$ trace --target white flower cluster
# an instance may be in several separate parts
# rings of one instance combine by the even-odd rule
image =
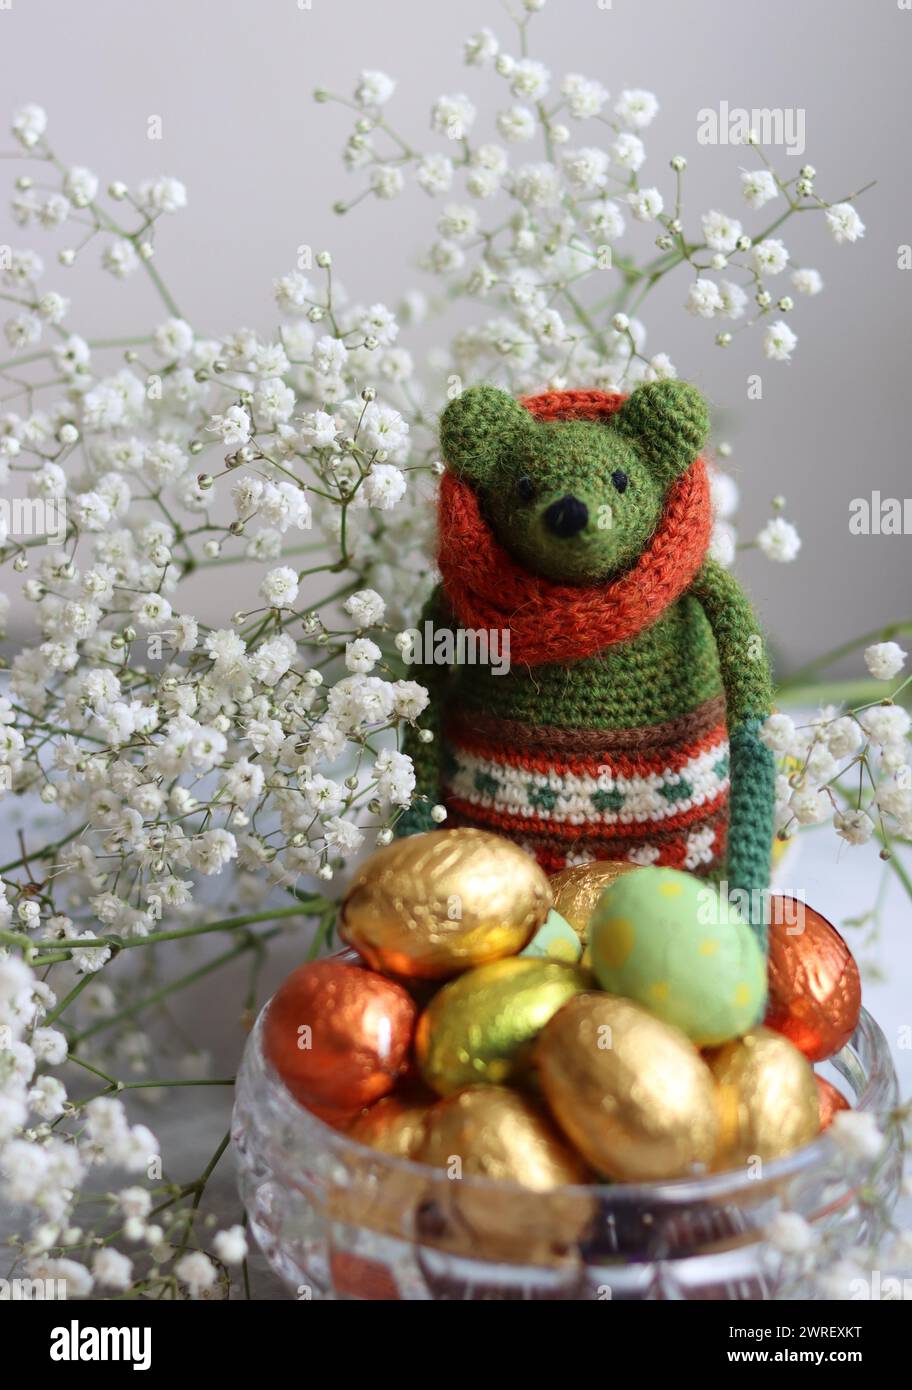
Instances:
[[[772,361],[789,361],[799,339],[788,322],[798,296],[814,296],[824,284],[816,268],[793,266],[788,248],[774,233],[798,211],[819,211],[838,245],[856,242],[866,229],[853,203],[858,194],[831,205],[816,190],[817,170],[807,164],[793,177],[777,174],[753,133],[745,144],[745,156],[760,167],[742,170],[737,191],[748,215],[771,204],[768,226],[749,232],[738,216],[714,208],[702,214],[694,231],[684,225],[683,188],[686,160],[677,154],[669,160],[672,187],[664,192],[641,176],[648,155],[644,137],[659,112],[658,99],[647,89],[623,89],[614,97],[600,80],[579,73],[555,74],[542,61],[512,53],[487,27],[467,39],[463,53],[468,67],[489,70],[494,84],[494,130],[481,134],[477,102],[464,93],[440,96],[429,113],[435,147],[421,151],[390,124],[389,105],[397,83],[383,72],[363,71],[347,103],[358,113],[343,155],[347,168],[364,173],[367,193],[388,201],[404,191],[410,179],[440,204],[436,237],[425,251],[424,267],[441,279],[450,299],[476,299],[489,307],[489,317],[455,334],[446,368],[459,379],[492,378],[518,392],[585,382],[606,389],[627,389],[639,381],[677,375],[667,353],[646,351],[646,328],[635,313],[658,282],[680,266],[691,271],[684,307],[699,319],[724,321],[715,342],[728,348],[737,332],[760,324],[764,354]],[[636,223],[651,227],[658,254],[642,261],[626,245]],[[527,44],[528,15],[521,25],[523,53]],[[788,272],[791,289],[779,289],[778,278]],[[336,206],[344,212],[364,196]],[[334,99],[321,89],[318,100]]]
[[[274,280],[278,322],[268,338],[243,329],[203,338],[176,306],[153,262],[161,219],[186,205],[184,185],[169,177],[131,188],[60,163],[50,149],[44,111],[29,105],[13,118],[21,157],[61,170],[58,193],[24,173],[17,178],[12,213],[20,226],[55,231],[78,223],[80,249],[57,252],[59,275],[73,275],[98,246],[101,266],[117,278],[145,271],[164,308],[152,329],[114,347],[98,345],[70,325],[68,296],[46,285],[44,257],[20,248],[0,264],[5,299],[15,305],[4,331],[14,356],[1,364],[0,483],[17,503],[4,511],[0,541],[2,634],[16,589],[18,631],[0,695],[0,797],[33,795],[60,827],[8,869],[0,885],[0,1201],[26,1202],[39,1216],[25,1253],[43,1276],[65,1278],[71,1294],[143,1280],[204,1297],[221,1287],[219,1267],[242,1258],[242,1232],[222,1232],[207,1255],[180,1203],[162,1221],[148,1220],[154,1183],[122,1211],[127,1239],[142,1246],[141,1264],[106,1247],[84,1266],[68,1258],[80,1184],[91,1165],[102,1163],[150,1178],[159,1148],[149,1129],[131,1122],[114,1083],[89,1100],[72,1099],[60,1068],[77,1078],[119,1063],[136,1076],[152,1076],[152,1041],[141,1026],[142,992],[128,979],[108,986],[109,967],[121,951],[203,931],[213,915],[201,887],[227,870],[256,921],[327,914],[323,886],[366,839],[385,844],[416,786],[411,759],[400,750],[402,731],[421,717],[428,695],[403,669],[394,640],[426,593],[433,512],[434,435],[395,312],[381,302],[350,303],[325,252]],[[218,577],[226,565],[239,565],[247,606],[218,613]],[[201,578],[216,618],[207,622],[188,604],[188,580]],[[102,1032],[101,1051],[69,1053],[68,1037]],[[262,952],[258,936],[240,948]]]
[[[850,845],[863,845],[876,836],[881,842],[886,856],[893,837],[912,842],[912,747],[909,742],[912,720],[906,708],[894,699],[908,683],[908,677],[888,696],[844,712],[828,706],[806,725],[797,726],[789,714],[780,711],[767,718],[760,737],[782,762],[777,781],[777,824],[781,834],[788,837],[800,827],[831,821],[839,837]],[[892,681],[901,674],[908,654],[893,640],[870,645],[863,654],[870,674],[879,681]]]
[[[732,454],[732,446],[726,442],[721,442],[709,469],[710,491],[713,519],[709,553],[719,563],[727,568],[733,564],[739,544],[735,518],[738,505],[738,488],[734,477],[722,467]],[[785,498],[777,497],[771,500],[775,514],[763,527],[753,541],[740,543],[744,548],[757,547],[772,562],[787,563],[796,559],[801,547],[801,539],[795,526],[780,514],[785,504]]]

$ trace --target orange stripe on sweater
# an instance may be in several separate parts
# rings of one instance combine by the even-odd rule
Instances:
[[[726,790],[713,800],[666,818],[629,822],[606,822],[590,818],[577,822],[557,821],[535,816],[521,816],[495,810],[453,795],[448,790],[445,794],[445,804],[459,815],[501,831],[512,838],[519,834],[542,835],[568,840],[591,838],[603,832],[606,837],[648,840],[668,832],[688,828],[710,819],[724,809],[729,795]]]
[[[523,769],[532,773],[581,776],[595,778],[608,773],[615,777],[631,778],[648,776],[666,771],[676,772],[699,755],[721,745],[728,738],[724,721],[701,738],[680,745],[673,750],[651,754],[644,753],[632,756],[618,753],[607,753],[602,756],[548,756],[515,749],[479,736],[467,735],[461,732],[445,736],[452,748],[503,765]]]

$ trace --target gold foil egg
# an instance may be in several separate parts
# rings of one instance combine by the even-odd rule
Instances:
[[[429,1103],[414,1099],[407,1095],[390,1094],[361,1113],[348,1132],[351,1138],[389,1155],[413,1159],[424,1140],[426,1119],[429,1111]]]
[[[520,952],[544,922],[552,902],[547,876],[526,852],[502,837],[470,827],[409,836],[380,849],[360,868],[341,906],[340,935],[376,970],[406,978],[446,979],[472,967]]]
[[[388,1158],[414,1160],[425,1138],[425,1125],[433,1100],[423,1089],[407,1084],[402,1092],[390,1094],[361,1112],[348,1131],[349,1137],[368,1148],[362,1151],[349,1147],[325,1190],[326,1210],[330,1219],[408,1239],[414,1228],[415,1217],[433,1186],[413,1170],[398,1163],[389,1163]]]
[[[810,1063],[788,1039],[762,1026],[706,1054],[706,1061],[715,1080],[720,1127],[719,1141],[714,1168],[730,1169],[755,1159],[768,1160],[788,1153],[813,1139],[820,1129],[820,1109],[817,1086]]]
[[[559,1126],[591,1166],[606,1177],[628,1182],[659,1181],[685,1175],[697,1165],[709,1165],[716,1150],[719,1124],[712,1075],[686,1035],[630,1001],[602,993],[585,993],[571,1000],[546,1024],[533,1054],[545,1098]]]
[[[590,863],[569,867],[552,876],[550,881],[554,897],[553,908],[572,926],[584,944],[588,939],[588,924],[595,907],[603,891],[614,883],[620,875],[636,870],[638,866],[625,861],[596,861]]]
[[[593,1215],[594,1205],[591,1195],[578,1190],[591,1176],[581,1159],[567,1144],[547,1116],[527,1098],[510,1089],[496,1086],[469,1087],[437,1103],[427,1116],[425,1141],[418,1155],[421,1161],[444,1170],[450,1181],[440,1183],[435,1190],[435,1245],[482,1259],[512,1259],[544,1264],[561,1263]],[[497,1181],[480,1183],[471,1181],[479,1178]]]
[[[425,1081],[443,1096],[475,1083],[500,1085],[522,1081],[528,1070],[531,1050],[540,1031],[556,1011],[573,996],[591,987],[591,977],[584,970],[560,963],[524,958],[508,958],[475,968],[444,986],[421,1015],[415,1041],[415,1054]]]

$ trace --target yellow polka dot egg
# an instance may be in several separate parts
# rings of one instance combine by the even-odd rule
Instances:
[[[590,923],[589,936],[593,970],[600,985],[610,993],[635,1000],[659,1018],[678,1027],[699,1047],[718,1045],[743,1034],[761,1019],[765,1009],[767,976],[765,959],[755,934],[731,902],[722,897],[715,886],[686,873],[668,868],[649,867],[617,879],[600,897]]]

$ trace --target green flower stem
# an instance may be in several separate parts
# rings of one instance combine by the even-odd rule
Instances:
[[[219,556],[194,562],[195,570],[201,570],[248,561],[250,557],[244,553],[240,553],[233,555]],[[315,542],[310,544],[291,548],[282,551],[282,559],[315,552],[324,548],[322,542]]]
[[[42,1026],[49,1026],[55,1022],[81,993],[95,978],[92,973],[86,973],[74,987],[56,1007],[53,1011],[46,1015],[42,1022]]]
[[[34,717],[31,712],[13,703],[12,708],[33,721],[33,727],[39,728],[51,733],[72,737],[76,740],[82,739],[89,742],[94,743],[107,749],[108,745],[103,738],[91,735],[82,731],[76,731],[47,723]]]
[[[173,317],[179,319],[183,317],[176,303],[164,283],[156,268],[150,260],[140,257],[141,263],[160,296],[165,306]]]
[[[200,1086],[223,1087],[233,1087],[237,1081],[235,1077],[214,1079],[205,1078],[195,1079],[155,1079],[142,1081],[126,1082],[113,1079],[105,1087],[91,1095],[73,1103],[74,1111],[83,1108],[96,1099],[127,1090],[138,1089],[180,1088]]]
[[[884,861],[886,865],[898,878],[908,897],[912,900],[912,877],[896,852],[898,846],[904,843],[890,840],[885,831],[882,818],[874,823],[874,834],[885,852]],[[838,780],[833,783],[837,789],[851,805],[855,796],[854,792]]]
[[[48,858],[53,852],[69,843],[83,832],[86,826],[80,825],[65,836],[39,850],[27,853],[19,858],[4,865],[0,866],[0,875],[4,875],[11,870],[22,866],[31,861]]]
[[[72,1063],[108,1082],[109,1086],[116,1087],[120,1084],[117,1078],[111,1076],[97,1067],[76,1056],[69,1056],[67,1060]]]
[[[779,685],[780,692],[805,682],[820,671],[825,670],[837,661],[859,649],[880,641],[887,641],[903,633],[912,633],[912,619],[903,619],[880,627],[862,635],[858,636],[819,656],[790,674]]]
[[[55,949],[76,950],[106,947],[117,952],[129,949],[149,946],[165,941],[192,938],[220,931],[229,931],[281,918],[317,916],[335,906],[323,897],[316,895],[306,900],[300,898],[297,906],[275,908],[264,912],[243,915],[197,926],[154,933],[147,936],[124,939],[115,936],[79,939],[70,946],[65,938]],[[0,931],[0,940],[6,940],[11,944],[27,945],[33,948],[39,944],[21,932]]]
[[[885,683],[872,679],[814,682],[792,685],[788,680],[781,683],[773,693],[777,703],[787,703],[791,707],[816,707],[827,704],[842,705],[860,705],[866,703],[878,703],[890,695]]]
[[[888,865],[900,881],[908,896],[912,901],[912,877],[895,852],[891,850],[890,857],[887,861]],[[876,834],[886,848],[886,838],[878,828]]]
[[[141,999],[118,1010],[113,1014],[97,1022],[69,1041],[69,1049],[71,1053],[88,1039],[126,1019],[142,1012],[159,1003],[165,998],[185,988],[251,950],[259,948],[261,943],[279,934],[281,928],[275,928],[255,938],[251,937],[219,956],[185,975],[162,986]]]
[[[197,1197],[193,1204],[194,1208],[199,1204],[198,1199],[221,1158],[227,1148],[230,1141],[230,1131],[226,1133],[197,1183]]]
[[[194,1217],[200,1205],[208,1181],[226,1150],[230,1142],[231,1135],[229,1130],[224,1136],[209,1162],[194,1187],[192,1202],[179,1248],[176,1253],[175,1260],[181,1256],[189,1243]]]
[[[8,945],[15,945],[35,949],[38,944],[25,934],[9,929],[0,929],[0,943]]]

